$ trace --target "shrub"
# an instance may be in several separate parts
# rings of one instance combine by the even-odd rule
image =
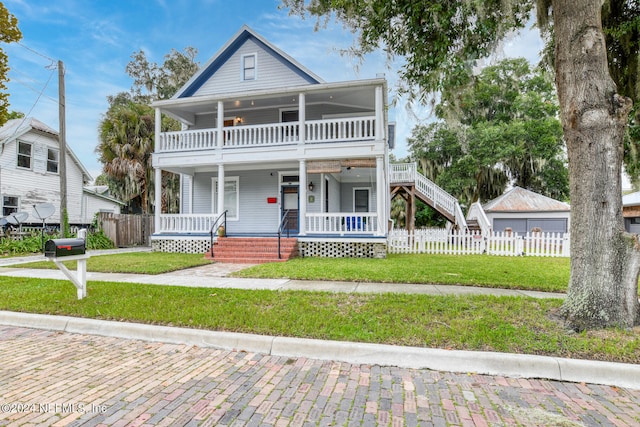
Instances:
[[[86,243],[87,249],[110,249],[114,248],[113,242],[106,236],[102,230],[97,230],[93,232],[88,232],[87,237]]]
[[[42,251],[42,241],[40,233],[34,233],[24,237],[20,240],[14,240],[10,238],[0,238],[0,254],[7,254],[11,255],[27,253],[37,253]]]

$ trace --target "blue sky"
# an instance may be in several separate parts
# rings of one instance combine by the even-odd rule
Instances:
[[[8,86],[10,109],[20,111],[58,130],[58,71],[50,66],[62,59],[65,67],[67,143],[95,179],[100,174],[101,166],[94,151],[98,141],[98,125],[108,107],[107,96],[130,90],[132,82],[124,70],[134,52],[143,49],[149,60],[159,63],[172,48],[179,50],[191,45],[198,50],[197,61],[202,65],[245,24],[251,28],[327,81],[337,81],[375,77],[380,73],[385,73],[392,89],[397,78],[393,69],[389,69],[382,53],[369,55],[364,63],[358,66],[354,61],[341,55],[338,50],[352,46],[353,36],[339,24],[330,24],[327,29],[314,30],[315,19],[302,19],[278,8],[279,0],[238,0],[234,1],[210,0],[4,0],[5,7],[18,18],[23,37],[21,45],[13,44],[3,46],[9,57],[10,79]],[[413,107],[414,114],[408,112],[401,99],[390,111],[390,120],[397,123],[397,147],[394,154],[399,158],[407,155],[406,140],[417,121],[430,119],[426,108]],[[504,44],[504,56],[524,56],[534,61],[542,46],[536,31],[527,31]]]

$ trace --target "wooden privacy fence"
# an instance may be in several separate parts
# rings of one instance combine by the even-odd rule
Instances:
[[[116,247],[150,246],[150,237],[154,230],[154,224],[153,215],[141,215],[119,214],[100,212],[97,219],[100,227],[107,237],[111,239]]]
[[[483,254],[509,256],[531,256],[570,257],[569,233],[552,233],[534,232],[521,235],[510,232],[493,232],[484,236],[481,232],[474,232],[440,229],[417,229],[410,233],[406,230],[394,229],[389,233],[388,242],[388,253],[395,253],[464,254]]]

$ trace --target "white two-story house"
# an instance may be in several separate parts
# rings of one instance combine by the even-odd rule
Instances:
[[[5,217],[13,213],[23,212],[29,216],[22,222],[37,225],[43,222],[34,212],[34,207],[44,203],[54,204],[55,212],[45,220],[49,224],[60,224],[60,148],[57,131],[37,119],[30,117],[10,120],[0,127],[0,188],[1,216]],[[67,147],[66,161],[67,195],[67,210],[69,223],[73,225],[89,225],[93,219],[95,202],[85,193],[83,187],[92,179],[89,173],[71,149]]]
[[[388,158],[390,136],[387,118],[387,85],[384,78],[327,83],[245,25],[170,99],[155,102],[156,120],[155,149],[153,160],[156,178],[156,206],[160,206],[161,172],[168,171],[181,175],[180,214],[157,213],[152,244],[154,249],[163,251],[206,252],[217,235],[216,231],[222,224],[228,238],[266,238],[282,234],[296,237],[302,256],[354,256],[381,257],[385,255],[389,216],[389,193]],[[160,132],[161,114],[168,115],[182,122],[182,131]]]

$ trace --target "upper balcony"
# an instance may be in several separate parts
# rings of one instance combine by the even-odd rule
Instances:
[[[161,133],[156,148],[156,153],[178,152],[224,148],[275,146],[301,143],[301,135],[305,135],[304,142],[309,144],[339,142],[372,141],[376,139],[376,122],[374,116],[337,119],[332,119],[308,121],[302,125],[298,122],[275,123],[255,125],[240,125],[223,127],[222,132],[217,129],[200,129]],[[300,131],[300,126],[304,126],[304,133]]]
[[[160,113],[167,114],[181,121],[184,130],[172,132],[162,132],[156,127],[155,154],[250,148],[288,146],[299,144],[315,144],[344,143],[355,145],[359,143],[386,142],[388,138],[386,114],[386,84],[384,78],[361,81],[310,85],[244,93],[195,96],[155,102],[157,124]]]

